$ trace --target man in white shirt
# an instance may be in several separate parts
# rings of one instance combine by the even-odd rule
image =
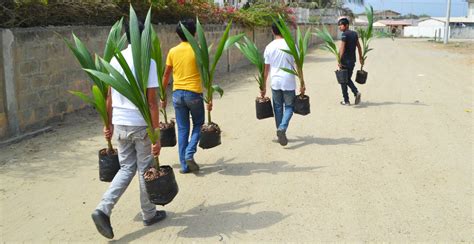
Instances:
[[[92,214],[92,218],[100,234],[107,238],[112,239],[114,235],[110,221],[110,216],[113,208],[127,188],[136,173],[138,168],[139,180],[141,211],[144,225],[149,226],[165,218],[166,214],[165,211],[157,211],[156,206],[149,201],[145,186],[143,174],[152,164],[154,156],[158,156],[161,148],[159,141],[152,145],[146,131],[147,125],[137,107],[126,98],[112,88],[109,88],[109,94],[107,98],[107,110],[109,117],[109,130],[104,127],[104,134],[107,139],[111,138],[115,129],[115,134],[118,144],[118,153],[120,164],[120,169],[115,176],[109,187],[103,196],[101,201]],[[158,106],[156,97],[158,84],[155,61],[151,60],[150,67],[147,94],[148,103],[152,119],[152,124],[154,128],[159,128],[159,117]],[[131,44],[126,49],[121,52],[129,67],[134,72],[133,58]],[[109,63],[123,75],[124,71],[115,58]],[[126,28],[127,37],[130,44],[130,38],[129,29]],[[143,29],[143,24],[139,23],[140,33]]]
[[[264,75],[265,84],[268,76],[270,72],[273,105],[277,130],[278,142],[283,146],[287,145],[288,141],[286,136],[286,132],[291,118],[293,114],[295,95],[296,83],[294,75],[286,72],[279,68],[284,68],[293,69],[294,61],[293,57],[287,53],[281,51],[289,49],[278,28],[274,22],[272,26],[272,31],[275,37],[273,41],[266,46],[264,53],[265,66]],[[262,92],[261,90],[261,95],[265,97],[266,89],[266,83]]]

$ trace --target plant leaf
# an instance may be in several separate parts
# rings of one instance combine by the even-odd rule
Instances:
[[[96,106],[95,106],[101,117],[105,125],[106,124],[108,123],[108,117],[106,105],[106,100],[99,88],[95,85],[92,88],[92,92],[95,103]]]
[[[67,91],[70,93],[82,99],[83,101],[92,105],[95,107],[96,105],[94,100],[90,97],[82,92],[76,91]]]
[[[222,97],[224,93],[223,89],[218,85],[217,84],[213,84],[212,87],[212,91],[214,92],[218,92],[220,95]]]
[[[296,76],[298,76],[297,72],[295,70],[282,67],[280,67],[280,69],[288,73],[292,74]]]

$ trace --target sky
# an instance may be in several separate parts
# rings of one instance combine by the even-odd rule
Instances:
[[[365,0],[365,5],[372,5],[374,10],[392,10],[400,13],[404,15],[411,13],[418,15],[425,14],[429,15],[433,17],[442,17],[446,16],[447,4],[447,0]],[[458,17],[467,16],[467,11],[468,7],[467,0],[451,0],[451,17]],[[356,14],[364,12],[364,7],[353,4],[345,4],[345,6],[351,9]]]

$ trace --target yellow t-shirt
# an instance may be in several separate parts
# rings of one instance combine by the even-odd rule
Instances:
[[[188,42],[181,42],[180,44],[170,49],[166,61],[166,65],[173,67],[173,90],[185,90],[194,92],[198,93],[202,93],[202,84],[199,71],[197,65],[194,52],[191,46]]]

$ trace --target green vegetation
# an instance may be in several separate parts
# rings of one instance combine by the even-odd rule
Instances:
[[[264,60],[264,58],[262,54],[257,47],[255,43],[254,43],[249,39],[245,36],[244,37],[244,42],[242,43],[236,43],[235,45],[250,62],[255,65],[258,71],[258,75],[255,78],[259,86],[260,91],[263,91],[265,89],[264,70],[265,65]]]
[[[115,50],[114,55],[124,72],[124,76],[112,66],[109,62],[100,57],[100,62],[105,68],[107,72],[100,71],[92,69],[85,69],[87,72],[108,84],[125,97],[137,107],[147,124],[147,132],[150,139],[151,143],[155,144],[160,139],[159,128],[154,129],[152,123],[152,119],[147,97],[147,91],[150,66],[152,54],[152,38],[151,15],[151,8],[148,12],[144,25],[144,29],[141,35],[138,26],[138,20],[134,9],[130,5],[130,33],[134,73],[119,50]],[[159,170],[159,162],[158,157],[155,157],[155,169]]]
[[[296,41],[295,41],[289,28],[286,24],[284,19],[279,15],[279,20],[274,20],[283,37],[288,46],[289,50],[281,50],[289,54],[294,58],[295,62],[293,69],[280,68],[283,70],[298,77],[300,82],[300,87],[305,88],[305,84],[303,72],[303,68],[304,62],[308,47],[310,34],[310,29],[307,30],[304,36],[303,36],[299,27],[297,28],[297,32]],[[305,95],[302,92],[301,96]]]
[[[184,33],[194,52],[203,85],[206,90],[204,97],[205,103],[212,104],[213,94],[214,92],[218,92],[222,96],[224,92],[222,88],[216,84],[213,84],[216,67],[218,62],[222,55],[224,50],[235,44],[245,34],[241,34],[229,37],[229,33],[232,23],[233,22],[229,22],[222,36],[216,49],[214,57],[211,62],[210,56],[209,54],[212,47],[208,45],[203,28],[198,18],[196,24],[196,33],[197,37],[195,37],[187,30],[185,26],[181,24]],[[208,110],[208,124],[212,124],[211,115],[211,111]]]
[[[94,84],[92,87],[92,97],[78,91],[68,91],[71,93],[81,98],[86,102],[91,104],[99,113],[101,117],[105,127],[109,128],[110,123],[106,107],[106,101],[109,85],[97,77],[89,74],[89,76],[92,80]],[[67,45],[79,62],[83,69],[88,69],[106,72],[104,66],[100,64],[97,55],[94,60],[86,47],[78,37],[73,34],[74,45],[64,38]],[[105,48],[104,50],[103,59],[108,62],[112,59],[115,51],[123,49],[126,43],[126,39],[125,34],[121,36],[122,28],[122,19],[114,24],[109,33]],[[114,151],[110,140],[107,140],[108,144],[108,152]]]

